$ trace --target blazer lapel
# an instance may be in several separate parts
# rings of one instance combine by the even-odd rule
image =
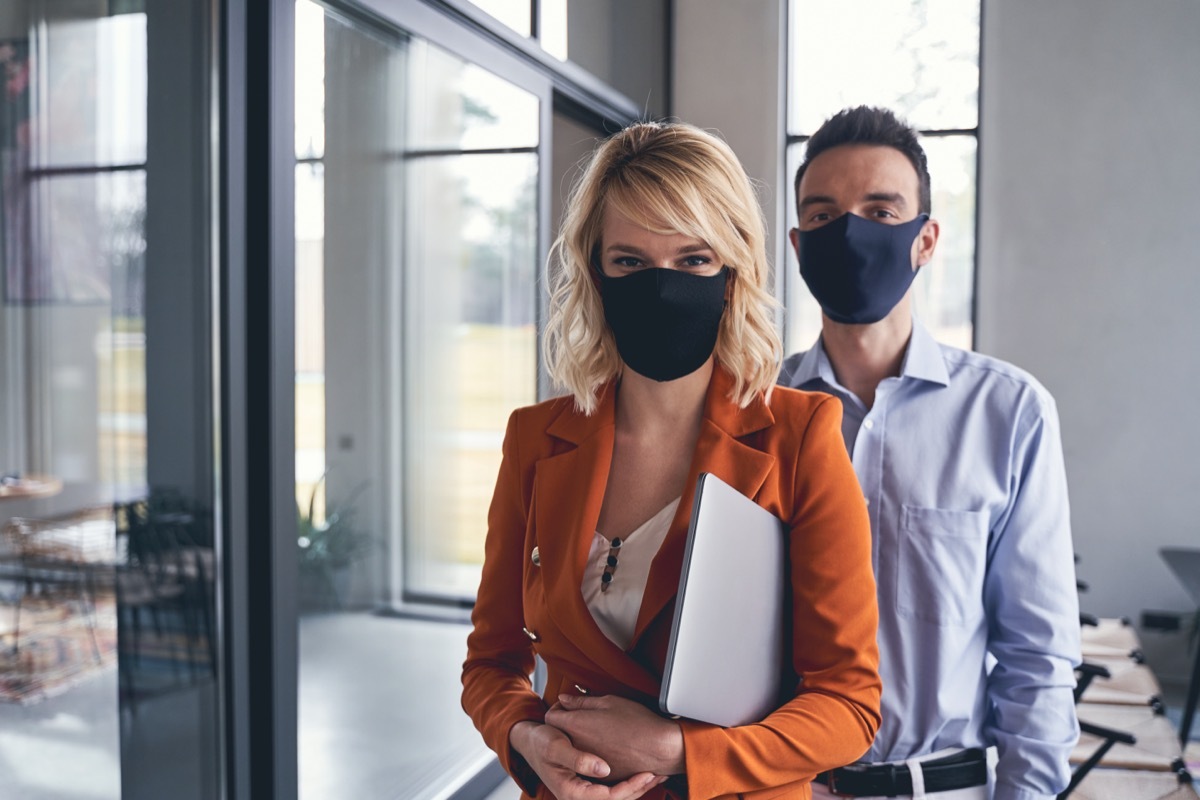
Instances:
[[[652,563],[630,650],[636,647],[641,636],[677,593],[687,535],[693,509],[696,486],[700,473],[712,473],[749,498],[755,498],[774,465],[775,458],[738,440],[743,437],[774,424],[774,418],[765,402],[758,397],[744,410],[728,397],[734,385],[732,376],[717,364],[706,397],[705,415],[680,503],[666,538]]]
[[[597,412],[589,418],[568,408],[547,429],[548,434],[576,446],[557,455],[538,461],[535,468],[534,505],[540,561],[546,587],[548,611],[562,630],[571,632],[573,642],[583,656],[592,660],[600,671],[650,695],[657,693],[657,679],[608,639],[596,624],[582,597],[580,586],[592,539],[596,530],[611,464],[615,432],[614,384],[606,388]]]

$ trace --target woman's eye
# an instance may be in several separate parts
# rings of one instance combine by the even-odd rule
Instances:
[[[634,257],[624,256],[615,258],[613,262],[615,265],[626,268],[635,268],[641,266],[641,261]]]
[[[690,256],[685,259],[684,264],[689,267],[701,267],[711,263],[711,259],[703,256],[693,255],[695,256]]]

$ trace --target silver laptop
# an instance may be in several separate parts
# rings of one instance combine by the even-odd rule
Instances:
[[[785,650],[784,609],[787,560],[783,522],[712,474],[700,474],[693,508],[659,702],[664,713],[728,727],[760,721],[779,705]]]

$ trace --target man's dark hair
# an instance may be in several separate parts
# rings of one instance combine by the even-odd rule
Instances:
[[[919,213],[930,213],[931,207],[930,177],[925,153],[918,140],[916,131],[888,109],[864,106],[859,106],[842,110],[824,122],[808,141],[805,159],[797,171],[794,182],[794,191],[798,197],[801,180],[809,164],[822,153],[838,146],[854,144],[875,145],[892,147],[906,156],[916,171],[919,181]]]

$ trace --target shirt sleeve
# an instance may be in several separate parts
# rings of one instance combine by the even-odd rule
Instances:
[[[509,732],[516,723],[526,720],[543,722],[547,705],[532,689],[530,676],[534,667],[534,652],[524,629],[522,578],[524,537],[527,515],[518,450],[518,412],[511,414],[504,441],[502,461],[489,513],[483,572],[472,616],[473,629],[467,639],[467,655],[462,674],[462,705],[488,745],[496,753],[502,766],[527,794],[533,795],[541,780],[509,743]]]
[[[682,720],[688,793],[693,800],[783,786],[812,779],[817,773],[854,761],[869,748],[879,724],[880,684],[876,638],[878,616],[875,584],[872,570],[870,528],[862,493],[845,449],[840,430],[841,403],[829,397],[816,408],[797,452],[789,545],[793,615],[793,667],[802,680],[796,696],[758,724],[729,728]]]
[[[1057,413],[1052,398],[1030,389],[1014,434],[1010,480],[1010,502],[992,531],[990,561],[984,584],[984,600],[988,621],[989,650],[996,662],[987,680],[988,713],[984,735],[998,748],[995,800],[1036,800],[1054,798],[1069,783],[1069,755],[1079,736],[1073,695],[1075,666],[1080,662],[1080,633],[1065,469]]]

